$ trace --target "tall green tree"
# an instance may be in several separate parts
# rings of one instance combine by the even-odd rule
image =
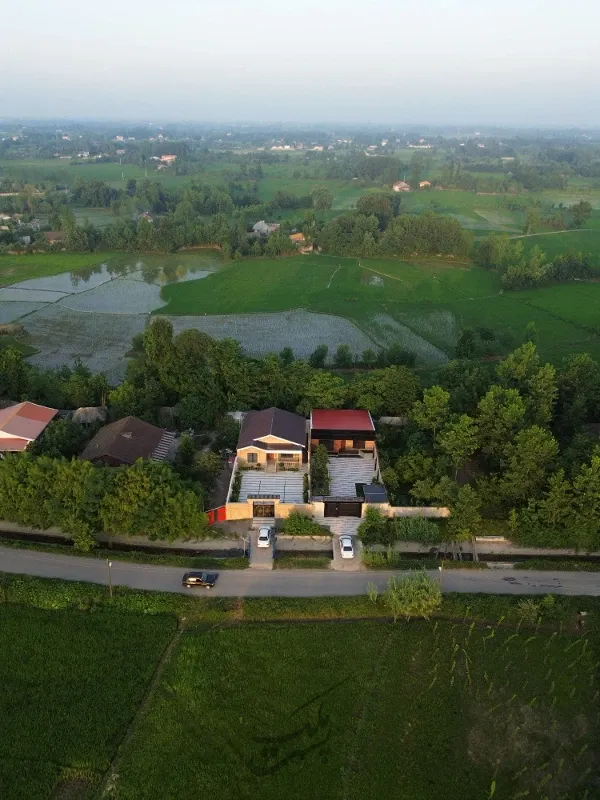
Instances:
[[[492,386],[478,404],[477,419],[479,425],[481,446],[486,455],[497,456],[502,452],[506,445],[525,424],[526,404],[517,389],[508,389],[498,386]]]
[[[468,459],[475,453],[479,445],[479,430],[476,421],[470,416],[463,414],[457,418],[449,421],[442,429],[438,435],[436,444],[439,450],[450,458],[455,470],[455,480],[458,474],[458,470],[467,463]]]
[[[423,391],[423,401],[416,401],[413,405],[410,416],[415,425],[424,430],[431,431],[434,441],[439,430],[448,421],[450,414],[450,394],[439,386],[434,386]]]
[[[503,459],[504,471],[501,481],[501,488],[505,497],[514,502],[525,501],[530,498],[538,496],[546,481],[551,467],[558,453],[558,444],[550,432],[538,426],[531,426],[521,431],[516,435],[515,440],[506,446]]]
[[[448,535],[452,541],[469,541],[482,532],[483,526],[483,519],[480,513],[481,502],[474,488],[468,484],[458,488],[454,502],[451,509],[451,514],[447,524]]]
[[[29,369],[20,351],[15,347],[11,345],[0,350],[0,394],[9,399],[19,401],[25,397],[30,383]]]
[[[347,394],[347,388],[345,382],[341,377],[320,370],[313,373],[308,384],[305,388],[304,395],[298,406],[298,412],[302,414],[308,414],[312,408],[339,408],[344,405]]]
[[[333,194],[330,189],[322,185],[314,188],[311,194],[313,208],[317,211],[325,211],[331,209],[333,202]]]
[[[368,409],[374,416],[390,415],[395,416],[404,416],[409,413],[418,394],[419,388],[419,381],[415,374],[405,366],[392,366],[384,369],[374,370],[367,374],[359,377],[351,384],[349,391],[354,405],[358,408]]]
[[[206,533],[207,522],[198,496],[184,485],[170,467],[164,464],[140,460],[130,467],[119,470],[115,477],[112,491],[103,498],[100,509],[100,513],[106,533],[134,536],[145,535],[151,540],[160,539],[172,541],[178,538],[201,537]]]

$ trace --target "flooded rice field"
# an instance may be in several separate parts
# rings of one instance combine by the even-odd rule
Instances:
[[[170,283],[204,279],[222,267],[219,254],[208,251],[198,254],[117,257],[94,267],[81,269],[52,276],[22,281],[0,289],[0,323],[18,322],[24,326],[28,342],[39,351],[28,360],[42,367],[59,367],[79,359],[92,370],[105,372],[110,382],[119,382],[124,376],[132,338],[150,323],[152,314],[165,305],[160,295],[162,286]],[[332,354],[340,344],[348,344],[356,354],[375,343],[349,320],[338,316],[295,310],[290,312],[229,315],[169,316],[176,332],[189,328],[197,328],[216,338],[232,337],[239,340],[249,355],[263,355],[290,346],[298,357],[308,356],[318,344],[327,343]]]

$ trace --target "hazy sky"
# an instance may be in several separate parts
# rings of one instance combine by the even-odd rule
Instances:
[[[29,0],[21,4],[0,0],[0,19],[4,22],[0,48],[0,116],[125,118],[152,121],[181,120],[214,121],[317,121],[411,123],[600,124],[600,3],[596,0],[369,0],[173,0],[169,3],[152,0]]]

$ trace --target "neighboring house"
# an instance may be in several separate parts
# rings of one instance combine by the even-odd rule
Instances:
[[[50,244],[54,245],[58,243],[62,243],[66,238],[64,232],[60,231],[48,231],[43,234],[46,242]]]
[[[302,247],[305,243],[305,238],[303,234],[301,233],[294,233],[290,235],[290,237],[291,241],[296,244]]]
[[[57,410],[29,402],[22,402],[0,410],[0,453],[13,452],[19,452],[25,450],[30,443],[38,438],[58,412]]]
[[[269,223],[264,220],[261,220],[253,225],[253,230],[254,234],[261,236],[266,237],[278,230],[280,227],[280,223]]]
[[[160,161],[165,164],[167,165],[171,165],[176,160],[177,156],[175,155],[164,155],[160,157]]]
[[[272,407],[261,411],[253,411],[246,413],[243,419],[237,446],[237,458],[243,464],[261,464],[265,468],[278,469],[279,465],[283,467],[299,466],[307,459],[307,420],[302,416]]]
[[[393,183],[392,188],[394,192],[401,192],[410,191],[410,186],[407,182],[403,181],[397,181]]]
[[[80,459],[88,460],[94,463],[115,466],[131,465],[140,458],[161,461],[166,458],[173,440],[173,434],[132,416],[129,416],[101,428],[88,444],[80,455]]]
[[[419,182],[419,188],[429,188],[433,185],[428,180],[424,180]]]
[[[375,447],[375,428],[370,412],[366,410],[344,410],[316,409],[311,412],[310,423],[310,432],[311,446],[315,447],[322,443],[330,453],[348,453],[368,450],[373,451]]]

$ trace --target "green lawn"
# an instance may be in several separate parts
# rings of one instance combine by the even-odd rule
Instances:
[[[4,286],[29,279],[44,277],[100,264],[114,256],[114,254],[84,253],[50,253],[46,254],[0,255],[0,286]]]
[[[138,800],[142,786],[145,800],[185,797],[200,793],[223,800],[276,800],[394,798],[401,800],[507,800],[520,797],[591,798],[592,779],[598,768],[597,657],[586,638],[453,623],[416,621],[397,624],[363,623],[246,626],[187,633],[166,669],[145,716],[126,747],[120,764],[118,789],[121,800]]]
[[[95,782],[107,768],[143,696],[158,661],[176,627],[175,619],[166,615],[150,616],[103,611],[94,614],[73,610],[54,611],[0,604],[0,628],[2,635],[0,659],[0,797],[4,800],[29,800],[56,797],[53,788],[62,781],[66,782],[64,797],[81,798],[86,793],[66,794],[69,780],[82,780],[82,788]]]
[[[520,343],[527,324],[534,320],[538,329],[540,351],[543,357],[556,361],[571,352],[587,351],[600,357],[600,283],[559,285],[527,292],[502,292],[499,275],[473,266],[437,260],[410,262],[387,259],[359,259],[316,255],[277,259],[258,259],[235,263],[203,280],[164,287],[163,296],[167,304],[160,312],[170,314],[227,314],[283,311],[298,308],[343,316],[353,321],[369,335],[382,342],[401,341],[408,349],[417,348],[424,362],[428,359],[426,344],[437,347],[451,356],[461,327],[487,325],[496,331],[502,349],[506,351]]]

